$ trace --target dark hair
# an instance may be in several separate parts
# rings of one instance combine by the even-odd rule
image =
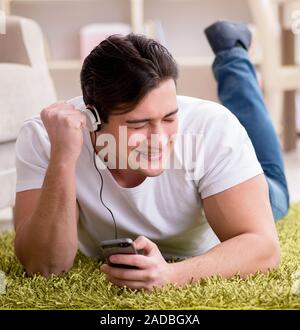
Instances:
[[[125,36],[119,35],[111,35],[94,48],[84,61],[81,72],[81,86],[83,95],[83,99],[86,105],[94,105],[98,111],[101,118],[104,122],[108,122],[108,118],[111,113],[123,113],[131,111],[141,100],[147,93],[158,86],[160,82],[172,78],[176,84],[178,76],[178,68],[176,63],[169,51],[162,45],[153,39],[148,38],[145,36],[131,33]]]

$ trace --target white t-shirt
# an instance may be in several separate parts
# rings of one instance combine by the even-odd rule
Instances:
[[[202,199],[225,190],[264,172],[258,161],[252,144],[244,128],[230,111],[217,103],[184,96],[178,96],[178,133],[182,135],[187,134],[201,134],[203,140],[192,151],[198,155],[196,167],[188,163],[181,167],[167,169],[158,177],[148,177],[138,186],[131,188],[121,187],[115,180],[108,169],[100,169],[104,180],[102,200],[113,212],[117,225],[119,237],[129,237],[133,239],[140,235],[144,235],[156,243],[165,258],[175,257],[184,258],[202,254],[220,242],[206,220],[201,204]],[[101,256],[100,241],[114,238],[114,225],[111,215],[99,200],[100,178],[93,164],[93,150],[88,130],[84,129],[84,141],[82,151],[78,159],[76,169],[76,185],[80,216],[78,227],[78,247],[86,256]],[[21,129],[16,143],[17,191],[41,188],[46,173],[50,155],[50,143],[46,130],[39,116],[25,122]],[[173,157],[182,164],[182,144],[178,138],[175,143]],[[74,103],[77,109],[83,104],[82,97],[78,97]],[[186,157],[192,162],[194,158]]]

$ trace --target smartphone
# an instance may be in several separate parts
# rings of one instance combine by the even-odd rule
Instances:
[[[134,269],[138,269],[138,267],[130,265],[118,264],[110,262],[109,258],[111,255],[118,254],[139,254],[140,252],[135,249],[132,239],[128,238],[119,238],[121,239],[106,240],[101,242],[100,245],[103,254],[108,265],[112,266],[113,267],[125,268]]]

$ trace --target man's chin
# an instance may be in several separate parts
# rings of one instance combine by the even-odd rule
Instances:
[[[160,175],[164,172],[165,169],[164,168],[161,168],[157,169],[139,169],[139,172],[146,176],[151,177],[159,176]]]

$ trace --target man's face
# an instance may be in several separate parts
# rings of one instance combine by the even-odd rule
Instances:
[[[127,113],[120,115],[110,115],[108,123],[103,125],[99,135],[106,133],[114,136],[116,144],[116,168],[119,168],[120,158],[127,169],[134,170],[143,175],[148,176],[156,176],[162,173],[166,162],[174,146],[174,136],[177,132],[177,126],[178,122],[176,113],[178,109],[176,95],[176,88],[173,78],[163,82],[156,88],[149,92],[133,110]],[[119,134],[120,129],[126,132],[123,136]]]

